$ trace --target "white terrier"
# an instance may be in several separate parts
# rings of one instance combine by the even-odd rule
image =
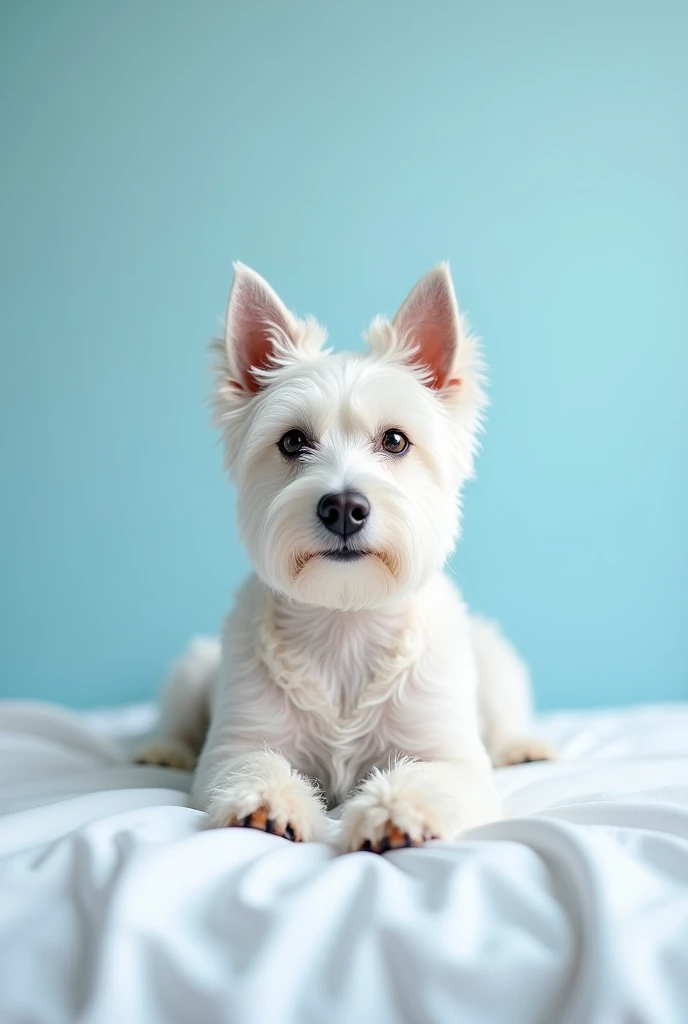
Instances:
[[[199,640],[178,663],[163,698],[162,739],[140,755],[143,761],[192,768],[200,751],[192,795],[214,826],[250,826],[304,842],[324,837],[324,808],[344,802],[341,838],[344,850],[381,850],[449,838],[501,815],[491,764],[504,765],[554,756],[544,743],[532,738],[529,676],[519,657],[493,625],[472,617],[442,569],[459,536],[461,487],[472,471],[484,400],[476,343],[461,321],[447,265],[436,267],[417,284],[392,322],[377,317],[368,331],[369,354],[334,354],[323,348],[327,333],[312,319],[298,320],[259,275],[237,264],[219,356],[214,405],[225,443],[226,464],[236,483],[242,535],[255,569],[228,619],[221,644]]]

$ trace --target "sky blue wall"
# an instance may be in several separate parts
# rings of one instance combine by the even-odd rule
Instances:
[[[234,258],[257,267],[298,311],[318,314],[338,346],[355,344],[373,313],[394,310],[418,275],[441,258],[451,260],[460,301],[484,339],[491,369],[493,407],[478,476],[466,495],[465,537],[453,565],[472,605],[502,619],[533,665],[539,700],[548,707],[688,696],[688,60],[688,6],[683,2],[577,2],[286,2],[18,0],[1,4],[0,23],[1,462],[0,689],[4,695],[41,696],[87,706],[149,695],[167,662],[194,631],[216,629],[247,564],[237,541],[232,501],[203,404],[208,384],[206,345],[224,308]]]

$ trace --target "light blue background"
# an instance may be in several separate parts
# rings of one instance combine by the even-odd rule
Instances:
[[[191,633],[216,629],[247,564],[237,541],[232,501],[203,404],[209,381],[205,346],[223,311],[234,258],[256,266],[296,310],[320,316],[337,346],[353,345],[374,312],[393,312],[418,275],[442,258],[451,260],[460,301],[487,345],[493,403],[478,479],[467,491],[465,536],[454,566],[472,605],[500,618],[532,663],[541,705],[585,705],[688,696],[688,464],[688,6],[683,2],[392,2],[253,2],[5,0],[0,17],[2,366],[0,685],[4,694],[45,697],[86,705],[144,697]]]

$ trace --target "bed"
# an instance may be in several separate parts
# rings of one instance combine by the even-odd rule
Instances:
[[[129,753],[154,724],[154,708],[141,706],[83,715],[44,704],[0,703],[0,1021],[4,1024],[215,1022],[315,1024],[322,1022],[501,1022],[531,1024],[684,1024],[688,1019],[688,704],[654,705],[618,710],[551,714],[541,719],[541,732],[561,749],[561,762],[521,765],[497,773],[508,819],[473,831],[456,843],[434,842],[422,849],[337,856],[329,844],[295,844],[255,830],[204,830],[204,815],[188,806],[189,776],[173,770],[129,764]]]

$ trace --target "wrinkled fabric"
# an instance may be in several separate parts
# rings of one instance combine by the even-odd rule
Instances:
[[[275,836],[242,829],[207,831],[203,814],[189,807],[187,773],[128,764],[128,754],[154,719],[148,706],[82,717],[47,705],[0,703],[0,1021],[4,1024],[156,1024],[160,1022],[289,1022],[295,1024],[386,1022],[576,1024],[684,1024],[688,1019],[688,705],[640,707],[619,711],[558,714],[542,720],[540,732],[562,750],[563,761],[504,769],[497,773],[508,819],[473,831],[456,843],[434,842],[422,849],[338,856],[328,844],[293,844]]]

